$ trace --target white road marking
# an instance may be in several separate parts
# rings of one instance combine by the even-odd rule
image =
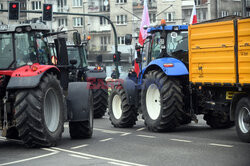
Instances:
[[[70,154],[68,155],[73,157],[85,159],[87,160],[91,159],[91,158],[83,156],[72,154]]]
[[[94,130],[103,132],[108,133],[121,134],[127,133],[125,132],[118,131],[110,130],[102,129],[98,128],[94,128]]]
[[[110,164],[121,166],[132,166],[130,165],[124,164],[113,162],[107,162]]]
[[[44,150],[52,152],[52,153],[42,155],[38,156],[25,159],[15,161],[1,164],[0,165],[1,166],[9,165],[14,164],[20,163],[28,161],[37,159],[50,156],[54,155],[58,153],[59,153],[59,151],[51,149],[45,148],[41,148]]]
[[[123,134],[119,135],[121,136],[125,136],[130,134],[132,133],[125,133]]]
[[[104,142],[114,139],[112,138],[108,138],[106,139],[100,140],[100,142]]]
[[[88,144],[83,144],[85,145],[74,146],[76,147],[71,147],[71,149],[76,149],[88,146]]]
[[[214,146],[225,147],[232,148],[233,146],[234,145],[230,145],[220,144],[211,143],[208,145]]]
[[[85,153],[78,152],[64,149],[55,147],[53,147],[51,148],[59,151],[60,151],[69,153],[74,154],[86,156],[92,158],[104,160],[108,161],[121,163],[130,165],[135,166],[147,166],[145,165],[140,164],[124,161],[115,159],[99,156],[93,155]]]
[[[135,130],[137,131],[141,131],[145,129],[146,128],[141,128],[139,129]]]
[[[193,142],[188,140],[175,139],[171,139],[169,140],[180,142],[184,142],[188,143]]]
[[[155,136],[143,135],[136,135],[140,137],[151,138],[157,138]]]

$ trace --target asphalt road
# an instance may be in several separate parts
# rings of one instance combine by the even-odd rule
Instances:
[[[147,165],[154,166],[181,166],[179,165],[191,166],[250,166],[250,144],[244,143],[239,140],[237,136],[234,128],[223,130],[215,130],[208,127],[202,119],[198,124],[192,124],[178,128],[175,132],[169,133],[155,133],[147,131],[144,127],[143,120],[140,119],[135,127],[130,129],[121,129],[112,127],[109,120],[106,117],[102,119],[95,119],[94,132],[92,139],[78,140],[71,140],[69,135],[67,123],[65,126],[65,131],[61,142],[57,147],[37,149],[27,149],[20,141],[7,140],[0,136],[0,166],[7,165],[30,166],[38,165],[47,166],[58,165],[62,166],[66,165],[75,166],[91,165],[100,166],[143,166]]]

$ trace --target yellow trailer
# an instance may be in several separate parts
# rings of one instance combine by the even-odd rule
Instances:
[[[190,74],[189,77],[191,82],[195,84],[203,84],[229,86],[240,84],[242,87],[246,84],[250,84],[250,19],[243,19],[241,20],[234,20],[221,22],[192,25],[189,26],[189,70]]]
[[[214,99],[214,102],[206,101],[205,103],[210,104],[210,107],[215,110],[222,109],[226,113],[228,112],[230,116],[230,120],[235,121],[237,132],[241,139],[246,142],[250,142],[250,18],[245,18],[243,19],[235,19],[224,21],[202,23],[189,26],[189,81],[191,86],[200,90],[208,96],[211,95],[209,100]]]

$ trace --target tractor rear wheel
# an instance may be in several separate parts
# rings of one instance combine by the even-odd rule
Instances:
[[[70,135],[72,139],[78,139],[91,138],[93,133],[93,101],[92,92],[90,89],[88,105],[90,106],[89,115],[88,120],[84,121],[75,121],[69,122],[69,127]]]
[[[145,124],[150,131],[155,131],[160,132],[167,131],[171,131],[181,124],[184,110],[184,105],[183,98],[182,87],[178,79],[169,77],[167,77],[165,73],[161,71],[150,71],[145,75],[145,79],[143,84],[141,97],[142,111],[145,122]]]
[[[108,90],[106,82],[104,80],[104,86],[101,87],[101,89],[93,89],[93,100],[94,114],[94,118],[102,118],[105,114],[107,109],[108,101]]]
[[[55,146],[60,139],[63,131],[63,125],[64,121],[63,118],[65,107],[65,101],[61,87],[59,81],[55,75],[51,74],[45,74],[39,83],[38,87],[31,89],[21,90],[17,93],[15,103],[15,114],[16,124],[19,136],[26,146],[31,147],[44,147]]]
[[[125,91],[122,86],[115,86],[112,90],[109,99],[109,112],[108,112],[111,123],[114,127],[124,128],[128,128],[132,127],[136,124],[138,113],[134,106],[133,105],[129,105],[129,102],[126,96]]]

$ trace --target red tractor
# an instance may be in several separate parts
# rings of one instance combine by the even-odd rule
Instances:
[[[13,139],[21,139],[27,147],[44,147],[55,146],[60,139],[64,130],[64,122],[69,121],[70,134],[71,138],[91,138],[93,130],[93,104],[91,86],[88,82],[69,82],[69,69],[73,66],[68,64],[68,58],[65,38],[61,37],[56,33],[50,33],[48,28],[43,23],[37,23],[33,24],[2,26],[0,30],[0,129],[2,129],[2,136]],[[47,36],[58,35],[54,41],[56,46],[57,58],[57,66],[52,65],[50,51],[47,44]]]

